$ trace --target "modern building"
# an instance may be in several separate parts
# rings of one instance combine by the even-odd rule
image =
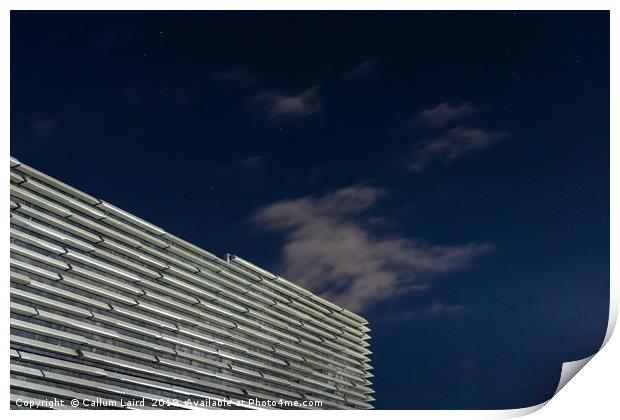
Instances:
[[[237,256],[229,255],[222,259],[106,202],[82,192],[11,158],[10,185],[11,323],[11,408],[72,408],[72,400],[78,401],[77,408],[214,408],[259,409],[265,408],[372,409],[369,338],[367,320]]]

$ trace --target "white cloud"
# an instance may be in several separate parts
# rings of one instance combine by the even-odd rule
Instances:
[[[252,102],[264,110],[271,119],[278,122],[295,119],[299,119],[316,114],[321,110],[322,102],[318,94],[318,88],[313,86],[294,96],[288,96],[272,91],[264,91],[254,96]]]
[[[506,133],[502,131],[490,131],[479,128],[469,128],[459,126],[442,133],[435,137],[414,145],[406,165],[412,170],[418,172],[422,172],[432,161],[450,162],[472,152],[485,150],[506,137]]]
[[[428,275],[448,272],[464,268],[477,256],[492,249],[489,244],[441,245],[432,245],[403,237],[376,235],[364,222],[363,212],[370,208],[386,192],[382,189],[359,185],[338,190],[320,197],[309,196],[297,199],[279,201],[260,209],[253,219],[262,228],[285,233],[285,243],[282,254],[282,269],[286,277],[317,293],[354,311],[362,311],[381,301],[397,297],[409,292],[428,289]]]
[[[443,128],[451,124],[462,120],[476,113],[477,111],[475,107],[469,102],[464,102],[455,105],[447,102],[444,102],[433,108],[421,111],[417,117],[417,121],[422,124],[434,128]]]

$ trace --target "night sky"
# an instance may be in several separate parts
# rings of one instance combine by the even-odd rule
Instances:
[[[608,12],[297,12],[13,12],[11,20],[11,154],[25,163],[133,213],[219,255],[234,253],[363,314],[371,324],[376,408],[424,409],[517,408],[539,403],[553,395],[563,362],[588,356],[600,346],[607,324],[609,293],[609,20]]]

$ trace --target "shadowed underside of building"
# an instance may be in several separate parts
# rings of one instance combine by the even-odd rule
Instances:
[[[170,409],[215,408],[253,409],[265,408],[372,409],[369,337],[366,320],[282,278],[231,254],[222,259],[106,202],[75,189],[11,158],[10,186],[11,286],[11,408],[71,408],[70,400],[79,400],[78,408],[161,408]]]

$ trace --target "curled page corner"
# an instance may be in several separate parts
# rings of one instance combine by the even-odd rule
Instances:
[[[582,359],[563,363],[559,381],[553,396],[548,400],[533,406],[516,409],[500,410],[494,418],[513,418],[525,416],[533,413],[544,407],[592,358],[607,344],[613,333],[616,325],[618,310],[618,306],[612,282],[612,285],[610,290],[611,294],[608,323],[605,336],[600,348],[594,354]]]
[[[533,406],[515,409],[502,410],[498,411],[494,418],[514,418],[526,416],[535,412],[539,410],[547,404],[549,400],[543,402]]]
[[[611,337],[615,329],[616,324],[617,320],[618,310],[618,306],[617,301],[613,298],[616,297],[617,299],[617,294],[613,286],[610,289],[610,294],[612,294],[611,305],[610,303],[608,323],[605,337],[601,346],[601,350],[605,346]]]
[[[563,363],[559,383],[553,395],[554,396],[591,360],[607,343],[611,337],[615,328],[617,317],[618,305],[613,293],[613,285],[610,289],[611,294],[608,321],[606,333],[600,348],[593,354],[588,357],[578,360]]]
[[[569,381],[594,357],[596,353],[583,359],[563,363],[559,383],[552,397],[548,400],[533,406],[516,409],[502,410],[497,413],[498,415],[494,418],[513,418],[526,416],[539,410],[545,406]]]
[[[588,357],[578,360],[563,363],[561,373],[560,379],[557,387],[554,393],[554,396],[584,367],[594,356],[596,353]]]

